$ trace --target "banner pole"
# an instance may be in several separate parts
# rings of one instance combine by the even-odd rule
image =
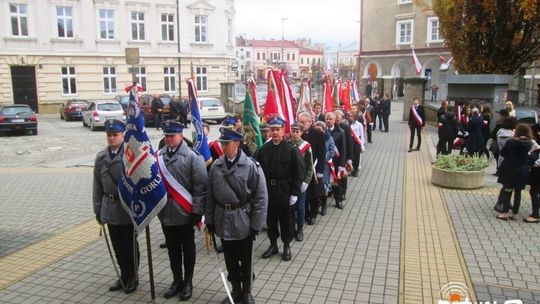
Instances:
[[[146,234],[147,252],[148,261],[149,273],[150,288],[151,294],[151,299],[155,301],[155,290],[154,281],[153,270],[152,257],[151,246],[150,231],[149,226],[146,226],[145,230]]]

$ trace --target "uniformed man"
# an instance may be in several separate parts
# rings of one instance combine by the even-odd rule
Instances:
[[[123,148],[125,125],[122,121],[116,120],[107,120],[105,123],[105,129],[107,136],[108,147],[98,153],[95,160],[93,186],[93,202],[94,210],[98,223],[107,225],[111,241],[120,270],[122,276],[108,289],[111,291],[117,291],[123,289],[126,294],[134,292],[138,285],[138,270],[139,250],[138,243],[134,240],[134,227],[131,218],[127,212],[123,207],[119,197],[117,184],[121,177],[122,170]]]
[[[221,239],[228,273],[228,279],[232,285],[232,297],[235,302],[250,303],[255,303],[251,293],[251,281],[253,273],[252,264],[252,251],[254,238],[262,229],[266,220],[268,197],[265,176],[259,164],[239,149],[242,135],[232,129],[220,128],[221,136],[218,140],[222,143],[224,155],[216,160],[210,170],[208,180],[208,195],[205,220],[209,231],[216,234]],[[227,298],[221,303],[229,303],[229,299]]]
[[[262,258],[269,258],[278,253],[277,238],[281,235],[281,239],[284,243],[282,260],[290,262],[291,258],[290,243],[293,236],[293,215],[294,205],[297,201],[298,197],[301,193],[301,185],[305,175],[305,170],[300,152],[284,139],[284,131],[285,121],[281,118],[277,117],[268,122],[271,132],[271,141],[265,143],[258,154],[260,164],[265,174],[267,187],[269,195],[268,212],[267,218],[268,236],[270,240],[270,247],[263,253]]]
[[[230,116],[225,117],[223,121],[222,120],[222,125],[226,128],[232,129],[239,133],[243,135],[243,125],[241,119],[238,117],[228,115]],[[240,149],[249,156],[253,156],[255,151],[252,152],[244,140],[243,139],[240,143]]]
[[[343,209],[342,201],[343,201],[343,189],[342,179],[346,174],[345,166],[346,162],[346,144],[345,133],[336,122],[336,115],[332,112],[328,112],[330,113],[326,113],[325,118],[328,129],[334,140],[336,148],[336,152],[333,158],[333,163],[335,167],[335,171],[336,179],[332,188],[332,193],[334,197],[337,209]]]
[[[266,123],[261,123],[260,126],[261,134],[263,143],[267,142],[267,141],[271,140],[270,131],[270,129]]]
[[[165,147],[159,150],[158,154],[165,166],[167,172],[161,172],[163,178],[171,187],[167,188],[168,199],[165,206],[158,215],[162,226],[169,255],[170,265],[173,275],[173,282],[164,295],[165,298],[170,298],[180,293],[180,300],[185,301],[192,297],[192,281],[196,256],[193,226],[199,222],[204,211],[207,192],[206,188],[207,174],[204,158],[197,152],[189,147],[183,138],[184,125],[173,121],[168,121],[161,124],[165,137]],[[182,261],[185,269],[182,273]]]
[[[293,123],[291,126],[291,144],[300,151],[306,170],[305,176],[302,182],[300,196],[295,206],[296,224],[295,237],[296,241],[300,242],[304,240],[303,228],[306,218],[306,200],[307,190],[313,175],[313,163],[311,145],[310,143],[302,139],[303,129],[302,125],[298,123]]]

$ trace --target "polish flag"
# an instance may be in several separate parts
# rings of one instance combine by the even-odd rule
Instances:
[[[440,64],[442,64],[446,62],[446,58],[444,56],[440,55],[439,54],[439,58]]]
[[[418,59],[414,50],[414,49],[412,50],[413,64],[415,65],[416,75],[420,75],[422,69],[422,65]]]

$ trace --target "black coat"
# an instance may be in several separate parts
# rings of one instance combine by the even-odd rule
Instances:
[[[537,143],[538,144],[540,144],[540,124],[537,123],[532,126],[531,125],[532,134],[533,132],[533,137]]]
[[[381,103],[382,108],[382,112],[383,116],[389,116],[391,112],[391,100],[386,98],[382,100],[382,105]]]
[[[283,140],[277,145],[270,141],[264,144],[258,154],[258,160],[263,170],[266,179],[266,183],[268,191],[268,205],[280,206],[289,205],[289,199],[291,195],[298,196],[301,194],[301,185],[304,180],[306,174],[304,161],[298,149],[293,147],[289,142]]]
[[[467,151],[472,153],[477,152],[479,153],[483,151],[485,147],[485,142],[483,136],[483,129],[484,125],[482,117],[478,116],[473,116],[467,125],[466,130],[469,134],[465,141]]]
[[[326,153],[325,136],[323,132],[319,131],[312,126],[307,132],[302,135],[302,138],[309,143],[310,143],[312,151],[312,156],[314,167],[314,171],[315,177],[318,174],[323,174],[326,162]],[[307,191],[307,199],[316,198],[320,197],[324,195],[324,186],[321,178],[317,178],[312,178]]]
[[[529,180],[528,184],[537,188],[539,188],[540,186],[540,167],[534,167],[534,165],[535,161],[539,158],[540,154],[540,150],[536,150],[530,154],[528,158],[529,165],[530,167]]]
[[[350,126],[348,122],[349,121],[343,121],[340,125],[339,123],[340,128],[344,131],[346,146],[346,160],[352,160],[353,152],[353,143],[354,139],[352,138]]]
[[[504,188],[523,189],[528,182],[529,176],[529,171],[528,154],[532,146],[531,140],[527,139],[515,139],[513,138],[508,140],[501,150],[500,155],[504,157],[504,159],[498,169],[498,177],[497,182],[502,184]]]
[[[440,125],[438,129],[438,134],[440,139],[444,139],[451,140],[456,139],[459,128],[459,124],[457,120],[457,118],[453,112],[446,112],[440,117],[439,121]]]
[[[345,167],[347,157],[346,152],[346,145],[345,132],[338,126],[340,125],[335,124],[333,130],[329,130],[334,140],[336,147],[337,152],[333,159],[334,166],[337,168],[338,167]]]
[[[425,126],[425,117],[424,108],[422,105],[418,105],[417,112],[422,120],[422,125],[420,126],[417,123],[412,114],[413,113],[409,113],[409,117],[408,124],[410,127],[423,127]],[[412,109],[408,110],[411,111],[412,111]]]

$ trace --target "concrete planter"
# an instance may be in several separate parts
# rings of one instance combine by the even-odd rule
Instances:
[[[432,184],[445,188],[458,189],[477,189],[483,187],[484,181],[485,170],[477,171],[453,171],[442,169],[432,166],[432,176],[431,180]]]

